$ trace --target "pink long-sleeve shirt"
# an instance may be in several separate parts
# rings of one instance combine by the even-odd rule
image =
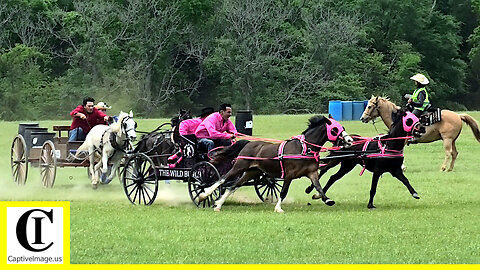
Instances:
[[[195,132],[197,128],[203,120],[202,118],[195,118],[191,119],[184,120],[180,123],[179,128],[179,133],[182,135],[188,135],[195,134]]]
[[[202,122],[198,126],[195,132],[195,136],[198,138],[221,139],[230,139],[232,135],[228,133],[237,134],[237,130],[230,119],[224,121],[219,112],[217,112],[210,115]]]

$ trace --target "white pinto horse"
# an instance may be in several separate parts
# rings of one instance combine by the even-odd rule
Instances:
[[[113,178],[123,156],[131,141],[136,141],[136,134],[135,130],[137,125],[133,118],[133,114],[131,110],[130,113],[120,112],[117,122],[114,123],[109,126],[105,125],[97,125],[92,128],[88,134],[83,144],[77,149],[77,156],[82,151],[86,151],[88,150],[90,165],[89,169],[90,171],[92,187],[96,189],[100,178],[99,169],[101,168],[102,176],[102,183],[109,183]],[[101,160],[95,165],[95,153],[98,151],[101,155]],[[107,176],[109,162],[113,165],[109,175]]]

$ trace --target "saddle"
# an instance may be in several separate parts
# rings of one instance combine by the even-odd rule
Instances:
[[[433,108],[430,104],[424,111],[422,115],[419,118],[420,123],[424,126],[428,126],[432,125],[441,121],[441,109],[439,108]]]

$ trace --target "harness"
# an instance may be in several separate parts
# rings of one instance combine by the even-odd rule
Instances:
[[[403,150],[397,150],[387,149],[386,144],[383,144],[382,141],[391,140],[405,139],[410,138],[410,136],[404,137],[398,137],[394,138],[383,139],[381,138],[385,135],[379,136],[372,138],[367,138],[362,148],[362,152],[365,153],[368,147],[371,143],[376,141],[378,145],[379,151],[378,153],[374,153],[360,156],[363,163],[363,167],[360,173],[360,177],[363,174],[366,168],[365,159],[372,158],[399,158],[403,157]],[[412,132],[419,122],[419,120],[412,112],[407,112],[406,116],[403,117],[402,120],[403,129],[408,133]]]
[[[126,135],[126,139],[125,139],[123,144],[121,145],[117,142],[116,137],[117,139],[117,134],[113,132],[112,132],[110,128],[106,129],[102,135],[102,143],[101,143],[99,148],[95,149],[100,153],[98,154],[102,154],[103,150],[104,143],[103,143],[105,135],[107,132],[111,132],[108,138],[108,141],[114,150],[113,154],[109,157],[109,158],[113,157],[116,153],[118,151],[122,152],[126,154],[127,153],[125,150],[127,145],[130,141],[127,134],[130,131],[135,129],[136,128],[131,128],[127,130],[124,127],[124,123],[132,117],[128,116],[124,118],[123,118],[121,123],[120,124],[120,129],[123,130]]]
[[[318,164],[320,160],[320,152],[325,151],[323,146],[314,144],[309,142],[305,140],[305,135],[301,135],[293,136],[288,140],[281,142],[278,149],[278,153],[276,157],[266,158],[258,157],[242,156],[238,156],[237,159],[258,160],[279,160],[281,171],[281,177],[279,178],[284,178],[285,174],[284,163],[283,165],[285,159],[295,159],[299,160],[306,159],[314,159]],[[331,124],[326,124],[327,134],[328,140],[332,142],[336,142],[339,138],[344,129],[338,122],[330,118]],[[300,154],[296,155],[285,155],[284,153],[285,145],[289,142],[293,141],[297,139],[300,143],[302,149]],[[319,148],[318,152],[312,149],[308,145]],[[319,166],[326,166],[326,164],[319,164]]]

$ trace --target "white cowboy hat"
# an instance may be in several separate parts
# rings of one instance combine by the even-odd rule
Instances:
[[[420,83],[421,84],[425,85],[429,84],[429,80],[423,75],[419,73],[409,78],[415,81]]]
[[[111,109],[111,106],[107,106],[107,104],[103,102],[98,102],[100,103],[96,103],[98,104],[94,106],[95,108],[100,109]]]

